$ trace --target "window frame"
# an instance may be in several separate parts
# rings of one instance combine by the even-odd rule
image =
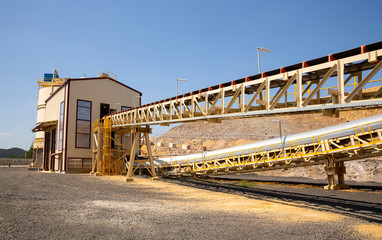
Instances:
[[[63,135],[64,131],[65,115],[65,101],[62,101],[60,104],[60,115],[59,122],[58,145],[58,151],[63,151]]]
[[[88,149],[90,149],[91,145],[91,129],[92,111],[92,101],[80,99],[77,99],[76,114],[76,119],[75,138],[75,148]],[[78,121],[84,121],[89,122],[89,132],[88,134],[84,133],[78,133]],[[82,108],[86,108],[90,109],[90,113],[89,120],[79,119],[79,115],[78,115],[80,107]],[[88,135],[88,146],[84,147],[85,146],[78,146],[78,135],[84,136]],[[82,106],[79,106],[79,102],[85,102],[90,103],[90,107],[86,107]]]
[[[76,170],[91,169],[92,165],[92,160],[91,158],[73,157],[69,157],[68,160],[68,170]],[[89,168],[84,167],[84,166],[89,165]],[[73,164],[76,160],[77,164]]]

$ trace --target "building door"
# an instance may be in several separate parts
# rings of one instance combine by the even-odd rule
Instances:
[[[110,104],[101,103],[100,106],[100,118],[102,118],[106,115],[110,114]]]
[[[54,167],[55,161],[55,157],[56,141],[56,129],[53,129],[51,132],[51,138],[50,155],[50,169],[48,170],[54,170],[55,166]]]
[[[43,170],[49,170],[50,148],[50,140],[51,136],[50,132],[45,132],[44,141],[43,161]]]

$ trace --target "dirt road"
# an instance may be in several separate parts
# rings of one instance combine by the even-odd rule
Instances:
[[[81,175],[46,173],[30,171],[20,168],[0,168],[0,239],[330,239],[375,239],[382,238],[382,224],[332,212],[315,210],[303,205],[291,205],[287,202],[268,200],[266,195],[261,199],[233,194],[209,189],[202,189],[166,181],[150,181],[142,177],[133,182],[125,183],[122,176],[110,177],[97,177],[85,174]]]

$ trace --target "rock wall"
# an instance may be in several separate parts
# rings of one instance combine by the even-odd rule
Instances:
[[[32,160],[32,159],[15,158],[0,158],[0,165],[8,165],[10,163],[12,165],[29,165]]]

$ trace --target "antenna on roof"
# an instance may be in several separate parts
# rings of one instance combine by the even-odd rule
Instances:
[[[59,78],[59,77],[58,73],[56,69],[54,69],[53,72],[53,78]]]

